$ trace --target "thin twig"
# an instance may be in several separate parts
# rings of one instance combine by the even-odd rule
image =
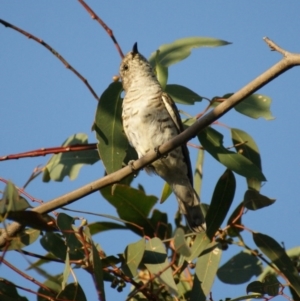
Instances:
[[[3,258],[2,257],[2,262],[8,267],[13,270],[20,275],[30,281],[47,291],[51,293],[56,294],[56,292],[50,288],[46,286],[42,283],[36,280],[32,277],[27,275],[27,274],[16,268],[17,267],[11,264]]]
[[[290,53],[284,50],[278,45],[276,44],[271,40],[267,37],[264,37],[263,39],[267,44],[270,47],[271,51],[276,51],[280,53],[285,57]]]
[[[300,64],[300,54],[287,53],[281,60],[242,88],[226,100],[199,119],[191,126],[174,138],[165,143],[159,147],[159,156],[157,150],[151,150],[143,157],[135,161],[134,162],[135,171],[131,169],[133,167],[127,166],[102,178],[88,184],[80,188],[45,203],[33,209],[33,211],[40,213],[47,213],[66,205],[74,202],[100,189],[119,182],[126,177],[137,172],[137,171],[150,164],[177,147],[185,143],[206,127],[218,119],[243,100],[284,72]],[[21,225],[15,222],[6,227],[6,232],[2,233],[0,237],[0,247],[4,246],[8,239],[21,229]]]
[[[204,149],[201,145],[197,145],[193,143],[189,142],[188,141],[187,145],[196,149],[199,149],[204,150]]]
[[[28,193],[26,192],[24,188],[20,188],[15,185],[15,188],[18,190],[19,194],[23,194],[24,195],[28,198],[33,202],[37,202],[37,203],[41,204],[44,202],[41,200],[39,200],[32,196]],[[9,181],[5,179],[0,177],[0,182],[2,182],[6,184],[6,186],[9,182]]]
[[[78,0],[80,3],[87,11],[90,15],[92,19],[96,20],[101,25],[111,38],[119,53],[121,58],[125,57],[124,56],[124,55],[113,33],[113,32],[104,22],[86,3],[82,0]]]
[[[0,157],[0,161],[10,160],[23,158],[32,157],[44,156],[50,154],[56,154],[68,152],[83,151],[92,150],[97,149],[97,145],[98,144],[95,143],[91,144],[81,144],[65,146],[58,147],[44,148],[39,149],[21,153],[4,156]]]
[[[23,254],[26,255],[37,258],[41,259],[45,261],[50,261],[62,263],[66,263],[64,262],[66,261],[52,257],[43,256],[41,255],[30,252],[20,249],[16,249],[15,251]],[[73,263],[78,264],[82,262],[80,261],[73,261],[70,263]]]
[[[5,21],[2,19],[0,19],[0,23],[7,27],[11,28],[18,32],[35,41],[43,46],[47,49],[64,64],[66,68],[71,70],[87,87],[94,97],[99,101],[99,98],[93,88],[91,87],[86,78],[85,78],[74,68],[53,48],[41,39],[37,38],[37,37],[14,25]]]
[[[240,241],[241,245],[242,246],[246,248],[251,254],[259,258],[264,262],[270,267],[279,275],[289,284],[290,283],[286,276],[271,262],[266,259],[263,255],[256,250],[251,249],[251,248],[244,243],[244,241]],[[248,231],[253,233],[254,232],[248,229]]]
[[[173,266],[175,262],[177,254],[174,252],[173,255],[171,262],[165,267],[157,273],[156,274],[152,274],[148,280],[148,281],[145,282],[141,287],[137,288],[130,293],[127,298],[126,301],[129,301],[131,298],[132,297],[137,294],[137,292],[141,291],[141,292],[145,289],[146,289],[149,284],[153,283],[153,280],[161,276],[165,271]]]
[[[13,288],[17,288],[33,294],[42,298],[46,300],[53,301],[51,300],[60,301],[58,300],[64,301],[68,301],[70,300],[62,299],[56,299],[49,297],[49,295],[42,294],[32,290],[15,284],[10,282],[5,279],[1,279],[0,277],[0,282],[2,282],[7,286],[12,286]],[[52,295],[54,296],[58,294],[56,293]]]

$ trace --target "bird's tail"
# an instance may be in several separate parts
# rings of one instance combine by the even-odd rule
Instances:
[[[201,232],[206,231],[206,226],[205,219],[200,206],[200,200],[197,194],[191,185],[185,185],[173,184],[172,189],[175,194],[179,204],[180,211],[185,217],[188,225],[192,231],[197,233]]]

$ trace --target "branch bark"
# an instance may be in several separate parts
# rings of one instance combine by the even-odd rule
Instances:
[[[159,147],[159,156],[154,150],[150,151],[143,157],[138,160],[134,161],[134,170],[127,166],[98,180],[90,183],[69,193],[56,198],[33,209],[33,211],[40,213],[47,213],[74,202],[100,189],[120,181],[131,174],[139,170],[153,162],[163,155],[166,154],[177,147],[185,143],[206,127],[218,119],[240,102],[245,98],[249,96],[262,87],[277,77],[281,74],[295,66],[300,65],[300,54],[295,54],[285,51],[269,39],[264,37],[265,41],[271,49],[283,54],[283,58],[277,63],[242,88],[225,101],[199,119],[190,127],[178,136]],[[4,246],[6,242],[23,227],[19,224],[15,222],[7,227],[0,237],[0,247]]]

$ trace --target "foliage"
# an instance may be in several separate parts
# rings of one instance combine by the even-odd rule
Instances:
[[[7,251],[19,250],[39,239],[45,253],[40,259],[30,265],[30,269],[36,269],[48,275],[45,282],[38,291],[38,300],[86,300],[85,292],[79,282],[68,283],[68,277],[75,267],[83,269],[90,275],[100,300],[105,300],[104,282],[109,282],[113,288],[121,292],[127,284],[132,286],[127,300],[206,300],[214,289],[213,284],[216,277],[221,281],[228,284],[246,284],[245,290],[252,295],[240,296],[234,300],[241,300],[258,297],[278,296],[287,284],[292,291],[293,296],[300,298],[300,280],[297,269],[300,249],[286,250],[266,234],[253,232],[242,225],[242,218],[245,210],[258,210],[276,202],[260,193],[261,183],[267,179],[262,172],[262,164],[258,147],[252,137],[243,130],[231,128],[230,133],[235,151],[227,149],[223,143],[223,136],[213,125],[198,134],[198,139],[205,151],[226,168],[217,182],[209,205],[205,205],[207,228],[207,232],[196,235],[192,233],[181,222],[181,218],[179,212],[174,222],[169,215],[155,208],[158,197],[146,195],[142,187],[136,188],[129,185],[132,179],[101,189],[101,197],[115,207],[118,215],[113,222],[98,222],[90,224],[85,220],[80,222],[76,218],[60,212],[55,219],[49,215],[28,211],[29,204],[19,191],[11,182],[7,183],[0,202],[1,219],[5,228],[6,219],[16,220],[25,227],[2,250]],[[94,128],[98,145],[98,154],[93,150],[67,154],[55,154],[49,161],[44,170],[43,181],[62,181],[67,174],[73,180],[77,175],[83,164],[91,164],[101,159],[108,174],[119,170],[131,160],[136,159],[136,154],[127,141],[122,129],[121,117],[122,87],[121,82],[114,82],[102,93],[97,109],[94,124]],[[183,60],[189,56],[192,48],[222,46],[230,43],[212,38],[193,37],[178,40],[172,43],[163,45],[151,55],[150,60],[162,85],[177,103],[192,105],[202,101],[203,97],[186,87],[168,84],[168,67]],[[120,243],[116,244],[116,253],[107,255],[93,235],[102,231],[117,230],[130,231],[139,236],[137,240],[123,247]],[[235,108],[237,112],[252,118],[273,119],[270,110],[271,99],[265,95],[254,94]],[[14,284],[2,278],[0,282],[0,290],[1,300],[28,300],[19,294]],[[237,175],[245,178],[248,187],[243,200],[228,217],[235,194]],[[233,245],[237,245],[242,249],[220,268],[221,255]],[[59,275],[51,275],[45,264],[53,261],[60,262],[64,265]],[[87,143],[85,134],[77,134],[67,139],[63,145]],[[245,242],[244,234],[246,230],[251,232],[253,240],[259,251],[251,249]],[[216,106],[231,94],[220,97],[215,97],[206,109]],[[160,200],[165,201],[171,193],[166,185]],[[184,125],[188,127],[197,121],[197,117],[184,120]],[[200,184],[199,176],[196,169],[195,182]],[[203,164],[200,151],[198,163]],[[257,280],[249,283],[254,276]]]

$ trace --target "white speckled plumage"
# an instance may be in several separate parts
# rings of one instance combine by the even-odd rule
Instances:
[[[137,46],[135,45],[132,52],[129,52],[123,59],[120,68],[120,73],[125,94],[123,102],[123,110],[122,114],[124,131],[130,143],[136,150],[139,157],[144,156],[149,150],[153,150],[174,137],[180,133],[183,129],[182,123],[176,106],[170,96],[163,91],[154,73],[150,64],[137,50]],[[192,171],[187,147],[184,145],[170,152],[167,156],[156,161],[146,168],[146,172],[154,172],[164,179],[170,186],[175,194],[179,204],[180,210],[185,216],[188,224],[193,231],[200,232],[206,229],[205,221],[200,206],[200,200],[193,188],[192,183]]]

